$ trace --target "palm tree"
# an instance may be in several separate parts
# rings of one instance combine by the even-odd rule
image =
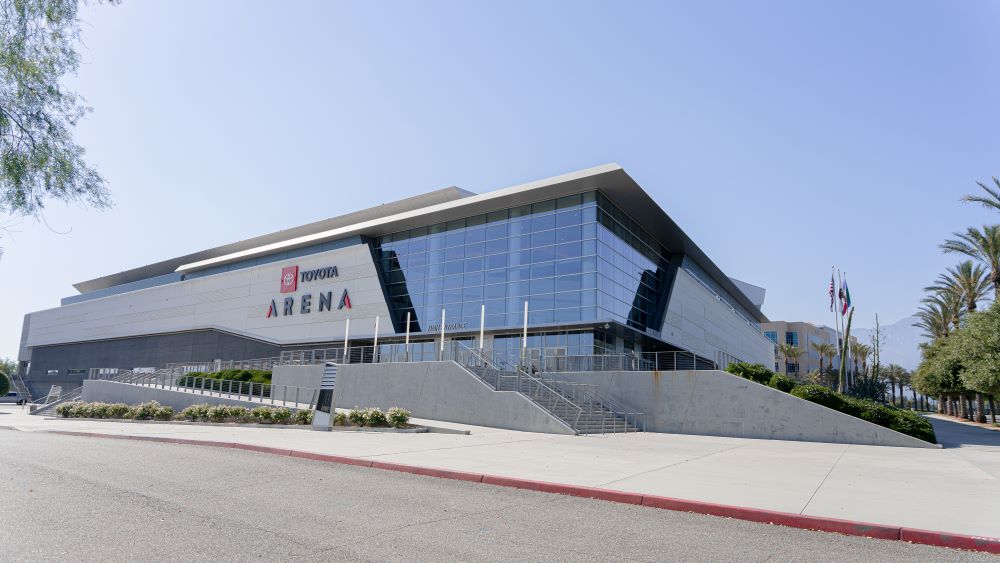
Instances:
[[[781,355],[785,362],[785,372],[788,376],[788,368],[789,364],[794,365],[798,365],[798,359],[804,352],[796,346],[786,343],[782,343],[777,346],[777,350],[780,356]]]
[[[896,404],[896,385],[899,384],[900,397],[901,401],[903,398],[902,385],[902,381],[906,374],[906,370],[900,366],[895,364],[891,364],[882,370],[882,373],[888,382],[891,393],[891,403]]]
[[[938,338],[947,337],[953,328],[958,329],[963,309],[960,296],[951,292],[939,293],[925,297],[920,308],[916,314],[919,321],[913,325],[924,330],[924,335],[932,340]]]
[[[818,353],[820,360],[820,371],[821,373],[825,372],[824,365],[824,358],[831,360],[836,353],[836,349],[832,344],[824,342],[811,342],[810,345],[814,351]]]
[[[854,368],[854,372],[857,376],[859,372],[859,362],[862,358],[866,358],[870,351],[870,347],[860,342],[851,342],[849,346],[849,351],[853,360]]]
[[[993,182],[996,186],[996,189],[992,188],[981,182],[976,183],[985,191],[987,195],[981,196],[967,195],[962,198],[964,202],[974,203],[978,203],[986,207],[1000,211],[1000,179],[993,177]]]
[[[972,260],[967,260],[952,268],[948,268],[946,274],[941,274],[934,285],[924,288],[925,291],[934,292],[938,294],[951,293],[956,294],[967,312],[974,312],[977,308],[977,303],[985,298],[989,291],[991,283],[983,267],[978,264],[974,264]]]
[[[1000,225],[984,226],[981,230],[970,226],[965,233],[954,233],[956,238],[947,240],[941,247],[945,253],[956,253],[963,254],[979,261],[989,268],[990,283],[993,284],[995,301],[1000,301]]]
[[[866,344],[858,342],[857,347],[857,356],[854,358],[861,358],[861,373],[868,373],[868,358],[872,353],[872,347]]]
[[[910,407],[916,409],[916,391],[912,389],[912,373],[908,370],[904,368],[901,368],[898,381],[900,393],[900,408],[906,408],[906,402],[904,392],[904,386],[911,386],[911,390],[913,394],[913,400]]]

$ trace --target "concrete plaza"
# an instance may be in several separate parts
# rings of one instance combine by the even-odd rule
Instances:
[[[31,416],[17,406],[0,406],[0,425],[28,432],[68,431],[232,442],[527,479],[611,489],[731,505],[981,536],[1000,537],[1000,520],[995,509],[1000,501],[1000,433],[944,420],[933,420],[943,449],[920,449],[712,437],[653,433],[599,436],[557,436],[426,421],[434,426],[467,429],[471,434],[399,434],[356,432],[319,432],[295,428],[272,429],[49,419]]]

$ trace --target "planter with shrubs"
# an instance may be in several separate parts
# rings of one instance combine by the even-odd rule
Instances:
[[[126,419],[137,420],[171,420],[175,415],[172,407],[160,405],[156,400],[131,406],[124,403],[109,403],[95,402],[89,403],[81,401],[70,401],[56,406],[55,413],[64,418]]]
[[[175,414],[173,408],[161,405],[155,401],[130,406],[124,403],[112,403],[72,401],[56,406],[56,413],[63,418],[81,418],[104,419],[174,421],[287,425],[293,424],[310,425],[314,414],[309,410],[300,410],[293,413],[289,408],[264,406],[252,408],[235,405],[221,405],[200,404],[190,406]]]
[[[333,426],[343,427],[391,428],[400,429],[418,428],[409,424],[411,413],[403,408],[393,407],[384,412],[375,407],[363,408],[356,407],[346,413],[338,411],[333,418]]]
[[[63,418],[78,418],[134,420],[177,421],[204,423],[224,423],[282,425],[311,425],[314,412],[305,409],[296,411],[283,407],[260,406],[252,408],[237,405],[217,404],[199,404],[188,406],[176,414],[171,407],[161,405],[155,401],[130,406],[124,403],[111,403],[72,401],[56,406],[56,413]],[[356,407],[348,412],[339,412],[334,415],[333,425],[339,427],[416,430],[420,428],[408,423],[412,413],[399,407],[393,407],[384,412],[375,407],[363,408]]]
[[[842,394],[821,385],[802,385],[787,376],[773,372],[763,365],[742,362],[731,364],[726,368],[727,372],[771,387],[794,396],[902,433],[932,443],[936,443],[936,438],[930,422],[914,412],[903,410],[867,399],[861,399]]]

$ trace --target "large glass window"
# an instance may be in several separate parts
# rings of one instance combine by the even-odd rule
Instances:
[[[798,333],[793,331],[785,332],[785,342],[790,345],[798,347],[799,343]]]
[[[473,329],[478,328],[482,304],[487,304],[486,328],[518,327],[523,321],[523,301],[528,300],[530,324],[547,324],[614,320],[641,330],[660,328],[667,252],[621,210],[598,192],[589,192],[379,237],[373,244],[398,319],[404,319],[410,311],[414,332],[437,330],[444,307],[447,325]]]

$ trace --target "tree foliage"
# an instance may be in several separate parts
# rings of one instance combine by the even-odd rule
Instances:
[[[956,345],[958,339],[952,336],[935,340],[926,345],[923,350],[923,359],[917,370],[912,377],[912,382],[918,392],[930,396],[951,395],[965,393],[966,389],[960,375],[964,369],[961,354]]]
[[[963,371],[959,374],[963,383],[970,390],[989,395],[1000,395],[1000,303],[994,303],[989,309],[968,316],[965,326],[957,334],[953,345],[963,360]]]
[[[941,245],[942,250],[947,253],[956,253],[965,255],[977,260],[989,268],[990,282],[993,286],[996,301],[1000,301],[1000,225],[989,225],[981,228],[969,227],[965,233],[954,233],[954,239],[950,239]]]
[[[80,34],[78,19],[79,0],[0,0],[0,212],[21,215],[35,215],[44,208],[46,200],[79,201],[101,208],[111,205],[105,179],[85,161],[85,150],[72,139],[72,131],[81,117],[90,110],[80,95],[64,87],[60,80],[77,71],[81,60],[75,48]]]

